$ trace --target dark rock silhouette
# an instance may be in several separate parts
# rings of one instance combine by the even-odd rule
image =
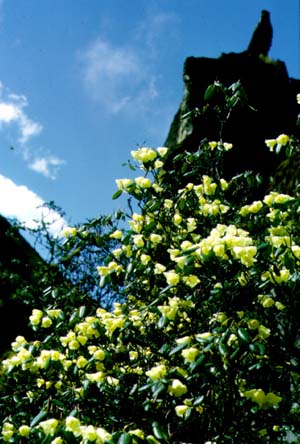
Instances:
[[[261,55],[267,56],[270,49],[271,48],[273,32],[272,27],[270,20],[270,13],[264,9],[261,14],[261,18],[254,32],[251,40],[248,47],[247,52],[253,55],[257,55],[257,56]]]
[[[297,120],[299,109],[296,99],[296,95],[300,90],[300,80],[290,79],[284,62],[270,59],[266,56],[271,43],[271,24],[269,25],[269,13],[263,11],[261,20],[250,43],[248,50],[238,53],[222,54],[219,58],[193,57],[188,57],[184,64],[184,91],[182,101],[171,125],[165,144],[169,149],[167,168],[171,170],[180,166],[174,161],[174,157],[180,152],[193,152],[197,150],[201,141],[205,138],[209,140],[221,140],[233,143],[233,149],[225,156],[224,174],[227,179],[246,170],[261,174],[267,180],[274,172],[282,159],[269,151],[265,144],[265,139],[273,138],[283,133],[298,135],[299,131]],[[210,102],[204,99],[205,92],[208,86],[215,82],[219,82],[227,87],[239,81],[244,89],[248,104],[239,103],[232,111],[229,117],[221,128],[213,113],[192,113],[196,109],[202,110],[204,106],[209,108]]]
[[[33,307],[30,306],[26,300],[22,300],[18,293],[21,289],[30,291],[32,298],[34,295],[34,291],[38,291],[39,285],[35,280],[37,269],[40,275],[46,270],[46,264],[40,256],[20,234],[18,230],[11,225],[3,216],[0,216],[0,242],[1,246],[0,253],[0,273],[1,277],[0,308],[0,355],[9,348],[10,343],[15,339],[16,335],[25,335],[29,333],[27,326],[28,322],[28,317]]]

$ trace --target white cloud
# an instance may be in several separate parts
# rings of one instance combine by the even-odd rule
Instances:
[[[31,169],[43,175],[48,178],[55,179],[61,165],[65,163],[63,160],[51,155],[45,154],[44,151],[39,148],[39,154],[36,149],[32,147],[31,142],[32,137],[38,136],[42,132],[43,128],[39,122],[34,121],[25,113],[25,109],[28,105],[27,98],[23,95],[19,95],[7,92],[7,90],[0,81],[0,130],[5,131],[6,127],[14,125],[18,134],[17,139],[21,155],[27,166]]]
[[[24,145],[30,138],[37,135],[41,133],[42,129],[42,125],[40,123],[32,121],[26,114],[24,110],[28,105],[26,97],[22,95],[12,94],[8,94],[6,98],[5,89],[1,83],[0,96],[0,124],[9,124],[14,123],[16,124],[20,134],[19,137],[19,142]]]
[[[92,97],[102,104],[109,112],[116,113],[125,110],[140,112],[142,106],[144,108],[146,103],[154,99],[158,93],[156,86],[156,76],[147,69],[147,65],[143,59],[133,47],[120,46],[116,46],[107,41],[102,38],[99,38],[91,44],[83,56],[84,64],[84,81],[88,91]]]
[[[174,48],[176,47],[180,40],[178,25],[180,19],[174,12],[165,12],[161,11],[157,12],[153,12],[150,7],[145,16],[140,22],[135,33],[135,40],[137,43],[142,42],[147,49],[146,53],[148,59],[150,58],[155,59],[159,57],[164,56]]]
[[[64,163],[66,162],[56,157],[50,156],[47,157],[38,157],[33,160],[31,164],[29,164],[30,169],[39,173],[51,179],[55,179],[60,166]]]
[[[66,225],[67,227],[66,221],[55,211],[43,206],[45,203],[42,198],[25,186],[16,184],[10,179],[0,174],[0,213],[4,216],[10,218],[15,218],[29,228],[37,228],[42,220],[50,224],[50,230],[53,235],[57,236]]]

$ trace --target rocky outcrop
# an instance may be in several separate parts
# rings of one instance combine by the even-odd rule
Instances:
[[[2,216],[0,216],[0,276],[1,280],[0,287],[0,355],[9,348],[10,343],[19,334],[23,335],[27,333],[28,316],[33,308],[32,305],[35,295],[39,290],[39,284],[37,281],[37,275],[41,276],[46,269],[46,264],[40,256],[20,234],[18,230],[14,227]],[[25,296],[28,292],[28,298]]]
[[[272,60],[265,55],[247,50],[241,53],[234,53],[222,54],[219,58],[191,57],[186,59],[183,72],[184,86],[183,99],[175,116],[165,143],[170,148],[169,163],[181,150],[194,151],[198,149],[201,139],[220,140],[233,143],[234,148],[226,155],[225,173],[227,177],[249,170],[267,177],[273,173],[281,159],[270,153],[263,140],[273,138],[283,133],[298,135],[299,131],[297,120],[299,109],[296,99],[296,94],[300,92],[300,80],[290,79],[284,62]],[[232,111],[229,117],[221,128],[213,113],[193,113],[194,110],[202,110],[204,106],[211,104],[203,98],[207,87],[215,82],[219,82],[227,87],[239,81],[246,94],[247,103],[240,102]]]

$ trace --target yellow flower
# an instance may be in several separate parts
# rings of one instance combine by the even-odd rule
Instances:
[[[210,150],[214,150],[217,146],[219,144],[215,141],[211,141],[210,143],[209,141],[209,147],[212,149]]]
[[[266,146],[271,150],[269,151],[273,151],[275,146],[277,143],[276,139],[269,139],[265,140],[265,142]]]
[[[205,175],[204,175],[202,179],[203,181],[203,185],[204,193],[207,195],[212,195],[214,194],[217,187],[217,184],[212,182],[212,180],[209,176]]]
[[[286,134],[282,134],[280,135],[276,138],[276,142],[281,145],[285,146],[289,141],[289,136],[286,135]]]
[[[259,300],[261,304],[264,308],[268,308],[274,305],[275,302],[273,298],[267,296],[263,296],[263,297],[259,299]]]
[[[184,405],[179,405],[175,407],[175,411],[177,416],[182,417],[184,417],[185,414],[189,408],[188,406]]]
[[[92,382],[103,382],[105,378],[105,374],[101,371],[99,371],[94,373],[88,374],[85,375],[88,380]]]
[[[10,442],[10,441],[14,434],[14,427],[12,424],[8,423],[4,423],[1,434],[4,442]]]
[[[138,187],[143,188],[150,188],[152,185],[152,183],[150,179],[149,178],[141,177],[137,177],[136,179],[135,177],[135,182]]]
[[[161,168],[164,164],[161,160],[156,160],[154,164],[154,168],[157,169]]]
[[[136,436],[143,440],[144,438],[144,431],[140,429],[133,429],[135,430],[130,430],[128,433],[131,435]]]
[[[176,343],[179,344],[188,344],[190,342],[191,338],[190,336],[184,336],[184,337],[176,339]]]
[[[162,274],[166,269],[167,268],[163,265],[159,263],[156,263],[154,269],[154,273],[157,274]]]
[[[203,333],[199,333],[195,335],[196,338],[201,340],[205,340],[203,341],[210,339],[212,335],[212,333],[210,332],[205,332]]]
[[[41,326],[44,328],[49,328],[52,324],[53,323],[51,319],[49,318],[51,317],[46,316],[42,318]]]
[[[66,227],[62,229],[61,235],[64,237],[72,237],[76,236],[77,232],[77,229],[74,227]]]
[[[253,330],[258,329],[260,324],[259,325],[259,321],[255,319],[250,319],[252,320],[249,320],[247,324],[249,328],[249,329]]]
[[[225,191],[228,187],[228,183],[225,179],[221,178],[220,181],[220,185],[222,190]]]
[[[180,380],[176,379],[174,379],[173,381],[172,379],[172,383],[168,388],[168,392],[172,395],[179,397],[183,395],[188,392],[186,385],[183,384]]]
[[[300,246],[296,245],[292,245],[294,246],[291,246],[291,249],[293,253],[297,259],[300,259]]]
[[[62,437],[57,437],[53,440],[52,440],[50,444],[63,444],[63,440]]]
[[[128,191],[133,184],[133,180],[131,179],[123,178],[125,179],[116,179],[116,181],[115,181],[118,188],[123,191],[128,192]]]
[[[167,371],[166,365],[162,364],[151,368],[150,370],[146,372],[146,375],[152,380],[158,380],[162,378],[166,375]]]
[[[262,408],[263,405],[265,400],[265,394],[263,390],[261,389],[253,389],[243,392],[243,394],[246,398],[250,399],[258,404],[259,408]]]
[[[238,341],[238,339],[236,335],[234,334],[230,334],[230,335],[228,339],[227,344],[230,346]]]
[[[53,418],[51,418],[51,419],[40,422],[38,427],[42,429],[46,436],[47,435],[53,436],[55,434],[58,424],[58,420]]]
[[[193,275],[190,275],[188,276],[183,277],[183,282],[188,286],[192,288],[193,288],[199,284],[200,280],[197,276]]]
[[[230,151],[228,150],[232,149],[233,145],[232,143],[228,143],[224,142],[223,145],[223,146],[225,150],[226,151]]]
[[[120,258],[121,255],[123,251],[122,248],[116,248],[118,249],[114,249],[112,252],[113,256],[117,259]]]
[[[243,392],[241,392],[242,396],[244,396],[247,398],[252,400],[252,401],[257,403],[260,409],[267,409],[275,406],[279,403],[281,402],[282,398],[274,393],[270,392],[266,395],[264,391],[261,389],[253,389]]]
[[[73,416],[68,416],[66,419],[66,425],[65,427],[66,431],[72,432],[75,436],[79,436],[81,434],[80,429],[80,424],[81,426],[79,419]]]
[[[21,436],[26,437],[30,434],[30,427],[27,425],[23,425],[19,427],[18,431]]]
[[[222,243],[214,245],[213,250],[213,251],[217,257],[220,257],[225,259],[228,258],[228,257],[225,252],[225,245]]]
[[[300,104],[300,94],[297,94],[296,97],[297,103]]]
[[[173,201],[169,199],[165,199],[164,202],[164,208],[167,209],[171,209],[173,206]]]
[[[142,248],[144,245],[143,235],[133,235],[133,242],[138,248]]]
[[[70,350],[77,350],[80,346],[79,342],[77,340],[73,340],[69,342],[68,346]]]
[[[62,311],[61,309],[51,309],[47,310],[47,315],[52,318],[57,318],[61,315]]]
[[[43,312],[42,311],[37,309],[33,309],[32,311],[32,315],[29,317],[30,323],[34,326],[40,325],[39,324],[43,316]]]
[[[257,252],[257,248],[254,246],[244,246],[246,247],[235,246],[233,249],[234,254],[237,259],[240,259],[241,263],[248,267],[249,267],[254,264],[254,262],[257,260],[253,257],[255,256]]]
[[[77,367],[80,368],[84,368],[87,364],[88,361],[82,356],[78,357],[78,358],[76,362]]]
[[[165,306],[159,306],[157,307],[162,314],[164,316],[168,319],[170,320],[174,320],[176,316],[178,308],[177,306],[173,306],[173,307],[167,305]]]
[[[101,361],[103,361],[105,358],[105,351],[101,349],[98,349],[94,351],[93,354],[94,359]]]
[[[96,431],[97,435],[97,444],[102,444],[106,443],[106,442],[111,440],[112,436],[110,433],[109,433],[104,429],[100,427],[98,427]]]
[[[81,435],[84,441],[96,441],[97,437],[97,434],[96,429],[94,426],[90,425],[88,426],[81,426]]]
[[[147,265],[151,260],[151,257],[150,256],[145,254],[141,254],[140,258],[141,262],[143,265]]]
[[[161,243],[162,239],[162,236],[158,234],[155,233],[151,233],[149,237],[150,241],[154,243],[155,244]]]
[[[276,304],[275,305],[277,309],[281,311],[285,309],[287,307],[280,302],[278,301],[274,303]]]
[[[163,273],[167,281],[168,285],[172,286],[176,286],[179,282],[180,281],[180,277],[177,273],[173,271],[168,271],[170,272],[165,272]]]
[[[157,154],[153,149],[145,147],[142,147],[135,151],[131,151],[131,155],[134,159],[143,163],[149,162],[155,160],[155,159],[157,156]]]
[[[193,347],[189,347],[191,348],[183,349],[181,353],[184,359],[188,362],[194,362],[200,353],[200,352],[197,348]]]
[[[271,332],[271,330],[263,325],[260,325],[258,329],[258,336],[262,339],[266,339],[270,336]]]
[[[188,232],[190,232],[194,231],[197,227],[197,222],[195,218],[187,218],[187,228]]]
[[[27,342],[26,339],[22,336],[18,336],[14,339],[16,340],[11,344],[12,348],[13,351],[17,351],[19,348],[23,348],[24,345],[28,343]]]
[[[274,196],[274,203],[279,204],[281,204],[294,199],[292,196],[285,194],[278,194]]]
[[[106,319],[104,323],[105,323],[106,328],[109,335],[112,335],[114,331],[118,328],[122,328],[124,326],[125,322],[125,318],[121,317],[115,317],[117,318]]]
[[[121,239],[123,234],[121,230],[116,230],[112,233],[111,233],[109,237],[113,239]]]
[[[131,360],[135,360],[137,359],[139,355],[137,351],[129,351],[129,359]]]
[[[119,379],[109,376],[106,379],[106,381],[109,385],[114,386],[115,386],[115,387],[119,385],[120,382]]]
[[[166,147],[159,147],[158,146],[157,151],[161,157],[164,157],[166,154],[168,150],[168,148]]]
[[[174,218],[173,216],[173,221],[175,225],[180,225],[180,224],[182,221],[182,217],[179,213],[175,213]]]

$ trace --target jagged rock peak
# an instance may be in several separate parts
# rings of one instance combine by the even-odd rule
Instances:
[[[257,56],[262,55],[267,56],[272,44],[273,31],[270,19],[270,14],[267,10],[262,10],[260,20],[258,24],[255,29],[248,47],[247,51],[249,54]]]

